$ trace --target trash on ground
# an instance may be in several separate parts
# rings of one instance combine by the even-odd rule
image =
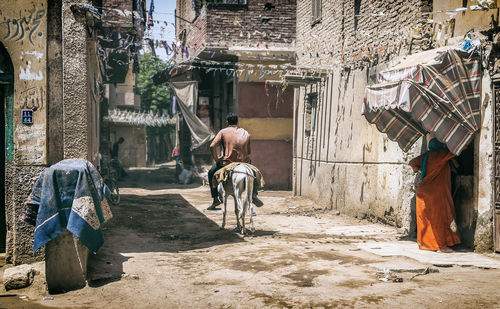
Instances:
[[[295,206],[289,206],[288,209],[290,210],[294,210],[298,208]]]
[[[21,299],[25,299],[28,297],[23,295],[18,297]]]
[[[386,282],[403,282],[403,278],[391,272],[390,269],[386,268],[384,268],[384,271],[380,271],[376,273],[377,276],[379,281]]]
[[[45,301],[50,300],[54,300],[54,297],[43,297],[43,299],[41,300]]]

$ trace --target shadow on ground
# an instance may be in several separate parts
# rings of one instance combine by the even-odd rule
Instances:
[[[172,253],[207,248],[220,245],[245,241],[243,237],[231,230],[221,230],[219,226],[187,201],[179,194],[167,194],[142,196],[130,194],[121,196],[120,205],[113,207],[113,219],[104,227],[105,243],[98,253],[89,259],[89,286],[101,286],[111,282],[119,280],[124,276],[123,265],[131,256],[126,253],[163,252]],[[254,237],[259,237],[274,234],[274,231],[256,231]]]
[[[119,184],[120,188],[138,188],[152,190],[165,189],[177,185],[178,181],[175,175],[175,166],[169,165],[163,165],[155,168],[141,169],[133,169],[127,171],[128,176],[121,178]],[[183,185],[179,184],[180,187],[185,186],[183,187],[195,188],[201,186],[201,183],[192,183],[188,185]]]

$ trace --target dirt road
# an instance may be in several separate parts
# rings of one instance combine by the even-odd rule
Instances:
[[[53,296],[53,300],[40,300],[48,295],[44,288],[43,264],[37,265],[42,269],[33,286],[14,292],[34,302],[57,307],[113,308],[369,308],[500,308],[500,293],[498,289],[499,269],[478,268],[467,263],[460,266],[441,267],[403,256],[382,256],[359,248],[369,243],[373,250],[379,249],[376,244],[397,243],[395,229],[335,214],[303,198],[292,198],[290,192],[267,191],[260,194],[266,206],[256,209],[257,215],[254,220],[256,231],[254,237],[243,237],[232,231],[235,222],[232,207],[228,213],[228,229],[220,230],[222,211],[204,211],[210,202],[208,188],[197,184],[189,185],[173,184],[173,170],[170,165],[157,169],[132,170],[126,182],[122,183],[122,202],[113,209],[114,218],[105,227],[105,245],[89,262],[90,285],[82,289]],[[404,282],[380,282],[376,273],[389,266]]]

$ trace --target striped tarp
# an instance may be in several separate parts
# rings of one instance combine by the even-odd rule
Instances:
[[[419,65],[413,67],[383,72],[378,75],[378,84],[366,87],[364,104],[362,109],[362,113],[370,123],[375,124],[378,130],[386,134],[391,140],[396,141],[404,151],[408,151],[413,144],[422,136],[428,133],[434,133],[437,139],[446,144],[450,151],[458,156],[471,139],[480,126],[480,56],[476,53],[468,53],[458,50],[450,49],[439,56],[435,64]]]

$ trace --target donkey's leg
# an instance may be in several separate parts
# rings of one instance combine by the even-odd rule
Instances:
[[[232,183],[233,187],[233,194],[234,192],[233,198],[234,202],[235,214],[237,226],[237,230],[240,231],[241,231],[241,227],[239,219],[240,215],[238,202],[238,198],[237,198],[239,195],[240,194],[238,186],[235,184],[234,179]]]
[[[248,177],[244,177],[241,181],[240,186],[241,184],[241,189],[239,197],[239,202],[241,206],[241,210],[242,230],[242,234],[246,234],[246,232],[245,217],[247,209],[249,209],[248,200],[247,195],[248,197]]]
[[[253,217],[253,206],[252,202],[253,186],[253,179],[249,178],[251,177],[246,177],[247,185],[246,192],[247,196],[246,197],[246,201],[248,204],[249,221],[250,227],[250,231],[253,233],[255,229],[254,230]]]
[[[246,210],[244,202],[242,198],[242,197],[245,193],[245,178],[239,177],[238,178],[238,182],[237,180],[236,185],[238,189],[238,194],[235,193],[235,198],[237,202],[239,211],[239,217],[241,220],[241,234],[245,235],[246,232],[245,219]]]
[[[224,195],[222,196],[223,200],[223,219],[221,229],[223,229],[225,228],[226,220],[227,206],[227,202],[228,196],[226,191],[224,191]]]
[[[227,191],[222,182],[221,184],[218,184],[218,189],[219,195],[222,199],[223,205],[223,218],[222,222],[221,229],[225,229],[226,219],[227,200]]]

